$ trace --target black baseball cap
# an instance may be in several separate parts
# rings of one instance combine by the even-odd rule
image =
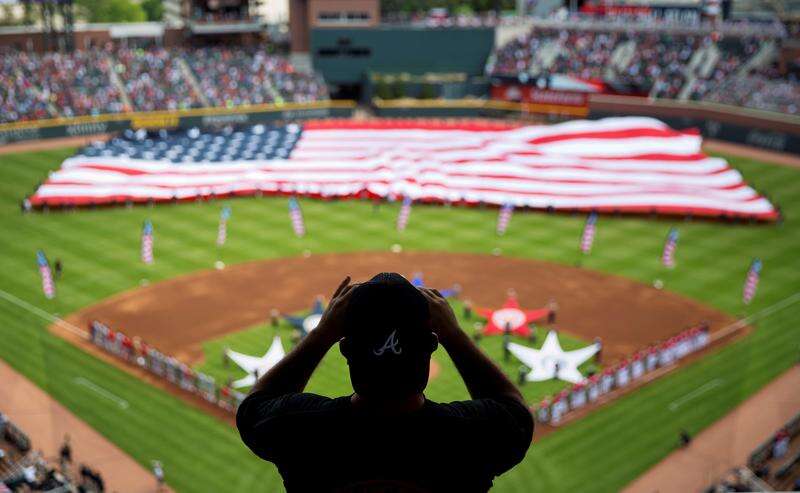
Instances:
[[[428,299],[401,274],[384,272],[376,275],[372,279],[353,288],[347,307],[345,329],[345,337],[349,340],[351,361],[381,366],[388,365],[401,365],[408,359],[418,360],[421,356],[433,352]]]

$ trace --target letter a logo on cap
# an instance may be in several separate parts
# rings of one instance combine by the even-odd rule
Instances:
[[[391,350],[396,356],[402,353],[402,349],[399,344],[399,342],[396,338],[396,330],[394,330],[389,336],[383,346],[377,349],[374,349],[373,352],[376,356],[380,356],[384,354],[387,350]]]

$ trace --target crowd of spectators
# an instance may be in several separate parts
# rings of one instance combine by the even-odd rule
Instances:
[[[110,60],[106,50],[92,49],[69,54],[49,53],[43,55],[21,52],[7,52],[0,57],[2,68],[0,75],[0,106],[3,110],[0,120],[4,122],[61,116],[68,117],[120,112],[124,109],[119,89],[109,82]]]
[[[206,105],[227,107],[250,104],[315,101],[328,98],[326,85],[319,76],[297,73],[286,57],[268,54],[264,49],[226,48],[201,49],[127,48],[81,49],[71,53],[48,53],[43,55],[19,51],[0,51],[0,123],[60,117],[69,117],[128,111],[176,110],[200,107]]]
[[[537,53],[548,44],[559,50],[551,65],[542,68],[548,73],[568,75],[586,80],[608,79],[609,75],[616,81],[633,85],[648,93],[655,87],[654,94],[663,97],[675,97],[685,81],[684,68],[703,40],[700,36],[671,34],[666,32],[642,31],[591,31],[541,28],[533,30],[525,36],[514,40],[496,51],[494,59],[489,68],[490,75],[513,75],[539,69],[534,62]],[[636,43],[630,60],[620,66],[613,66],[612,56],[617,48],[628,42]]]
[[[757,109],[792,114],[800,114],[800,81],[795,75],[784,78],[772,78],[757,73],[734,78],[718,86],[706,95],[705,100],[718,103],[742,106]]]
[[[57,458],[47,459],[41,451],[34,451],[27,435],[9,420],[7,416],[0,412],[0,492],[18,491],[23,492],[44,492],[59,491],[84,493],[95,492],[100,493],[106,490],[102,475],[85,464],[73,464],[72,450],[68,435],[66,435]]]
[[[709,77],[696,79],[690,91],[690,98],[696,100],[706,99],[707,94],[723,84],[745,63],[759,50],[762,39],[754,37],[724,39],[717,43],[719,51],[719,59],[715,65]]]
[[[285,57],[272,55],[261,49],[237,48],[206,48],[192,51],[186,54],[186,59],[194,74],[205,98],[214,106],[232,107],[236,106],[290,101],[305,102],[327,98],[326,86],[320,78],[297,73]]]
[[[120,49],[116,54],[117,64],[115,69],[117,73],[124,82],[125,90],[134,108],[139,111],[169,110],[188,109],[202,106],[199,97],[195,94],[180,67],[178,59],[180,52],[157,47],[149,49]]]
[[[686,97],[695,100],[705,100],[793,114],[797,114],[800,87],[797,76],[781,76],[773,71],[761,70],[747,76],[740,74],[745,64],[757,54],[767,39],[763,36],[734,36],[719,38],[718,34],[673,33],[662,30],[591,30],[545,27],[534,27],[531,31],[496,49],[486,68],[489,75],[546,77],[553,74],[565,75],[588,81],[601,81],[634,89],[635,93],[664,98]],[[700,49],[709,55],[693,66],[692,59]],[[556,51],[551,61],[545,60],[548,49]],[[620,49],[626,44],[630,44],[627,50]],[[719,56],[708,61],[715,52]]]

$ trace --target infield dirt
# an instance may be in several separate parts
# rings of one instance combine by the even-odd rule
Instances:
[[[408,276],[421,271],[428,286],[448,287],[458,282],[462,288],[462,299],[469,299],[478,307],[500,307],[506,299],[509,287],[514,289],[523,308],[541,308],[554,298],[559,305],[557,328],[587,341],[601,336],[604,346],[604,357],[608,362],[629,355],[638,349],[671,336],[692,325],[706,320],[714,330],[733,322],[732,318],[716,310],[671,292],[657,289],[625,278],[574,267],[538,261],[486,255],[423,252],[417,253],[362,252],[358,253],[316,255],[243,263],[220,270],[201,271],[122,293],[71,315],[66,320],[82,328],[92,320],[99,320],[132,336],[136,335],[166,353],[192,364],[202,361],[202,342],[264,322],[272,308],[289,313],[308,309],[317,294],[329,295],[344,276],[351,275],[355,281],[364,280],[381,271],[395,271]]]

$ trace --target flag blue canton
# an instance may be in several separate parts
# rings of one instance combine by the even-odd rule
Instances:
[[[201,131],[195,128],[186,130],[149,132],[127,130],[120,136],[105,142],[96,142],[82,149],[77,155],[87,157],[118,157],[176,163],[222,163],[240,161],[283,159],[289,158],[302,133],[302,126],[294,124],[283,126],[256,125],[243,130],[222,130],[215,132]]]

